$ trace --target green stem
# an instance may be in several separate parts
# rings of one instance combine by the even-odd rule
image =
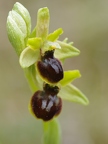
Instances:
[[[43,124],[44,132],[43,140],[43,144],[60,144],[61,142],[61,131],[59,122],[57,118],[53,118],[52,120],[48,122],[44,122]]]
[[[29,67],[24,69],[24,73],[29,85],[31,90],[33,93],[37,91],[38,89],[38,84],[36,80],[35,66],[36,65],[33,65]]]

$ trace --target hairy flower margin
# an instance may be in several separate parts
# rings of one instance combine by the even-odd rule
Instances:
[[[8,16],[7,19],[7,31],[9,39],[16,52],[19,57],[19,62],[25,73],[26,77],[33,92],[37,90],[42,89],[43,84],[43,80],[37,70],[35,65],[36,63],[40,58],[40,47],[43,53],[46,51],[51,50],[55,50],[54,56],[61,61],[62,65],[64,63],[65,59],[75,56],[79,55],[80,51],[73,46],[73,42],[66,42],[68,41],[67,37],[66,39],[62,41],[58,40],[60,36],[63,32],[62,28],[59,28],[52,33],[49,34],[49,22],[50,18],[49,11],[47,7],[41,8],[38,10],[37,17],[37,22],[36,26],[32,32],[31,31],[31,18],[29,13],[27,9],[21,4],[17,2],[16,2],[13,7],[12,11],[10,11]],[[79,103],[85,105],[86,105],[90,102],[88,100],[82,92],[77,88],[70,83],[75,79],[80,77],[81,76],[79,70],[70,70],[68,71],[64,71],[64,78],[58,83],[56,84],[60,87],[60,91],[58,95],[63,99],[66,100]]]

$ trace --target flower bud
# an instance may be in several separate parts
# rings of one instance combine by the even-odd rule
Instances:
[[[19,56],[23,50],[23,48],[24,50],[27,44],[27,40],[30,34],[31,30],[31,18],[29,13],[27,9],[21,4],[17,2],[14,5],[13,9],[11,9],[13,10],[9,12],[7,19],[7,31],[8,37],[10,41],[10,42],[15,49],[15,50],[18,55]]]
[[[23,50],[25,47],[25,43],[24,39],[25,39],[24,35],[18,26],[15,20],[14,18],[13,20],[13,17],[11,13],[12,12],[10,12],[7,19],[7,31],[8,37],[13,47],[14,47],[17,54],[20,55],[20,54]]]
[[[24,20],[26,24],[27,28],[26,26],[27,30],[27,35],[29,36],[31,32],[31,18],[29,12],[23,5],[18,2],[17,1],[14,5],[13,10],[17,12],[17,13],[21,15],[21,16]]]

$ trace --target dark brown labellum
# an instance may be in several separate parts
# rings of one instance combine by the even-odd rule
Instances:
[[[44,55],[44,56],[41,57],[41,61],[38,61],[37,64],[37,68],[41,76],[49,82],[51,83],[55,83],[59,82],[62,78],[63,80],[63,69],[61,64],[60,61],[53,56],[54,52],[54,50],[50,50],[52,51],[46,51]]]
[[[53,87],[55,88],[53,89],[51,86],[51,89],[49,85],[49,93],[48,90],[48,85],[43,88],[46,90],[42,91],[39,90],[35,92],[31,100],[31,105],[32,111],[35,115],[36,117],[44,120],[45,121],[51,120],[52,118],[60,113],[62,106],[62,102],[61,98],[56,95],[58,92],[57,90],[53,90],[55,89],[57,89],[57,87]],[[52,93],[51,91],[52,88]]]

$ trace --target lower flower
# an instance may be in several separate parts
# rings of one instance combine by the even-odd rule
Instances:
[[[61,98],[57,96],[58,91],[59,93],[59,88],[56,86],[53,87],[48,84],[45,84],[44,88],[43,89],[45,90],[41,91],[41,90],[36,91],[32,97],[31,101],[30,102],[30,110],[36,117],[45,121],[49,121],[50,120],[55,116],[56,116],[61,112],[62,106],[62,102]]]

